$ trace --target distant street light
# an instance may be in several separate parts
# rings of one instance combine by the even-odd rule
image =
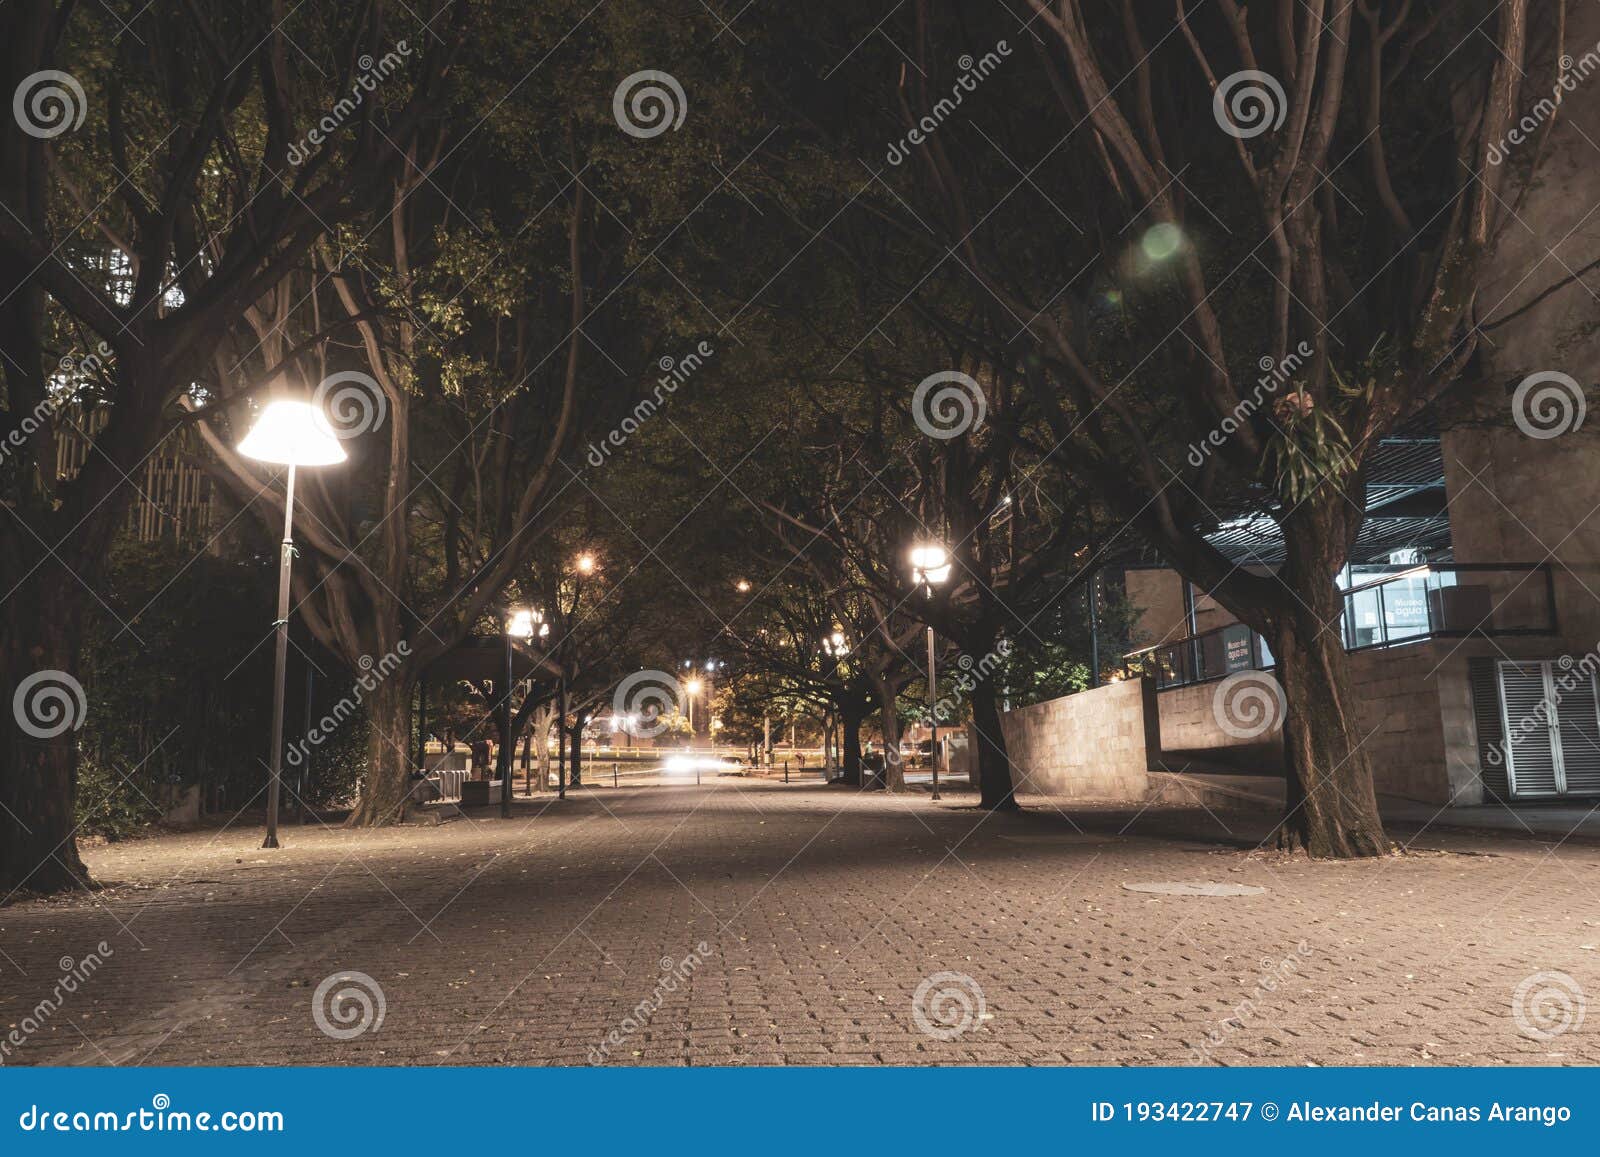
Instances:
[[[517,638],[527,641],[535,637],[547,637],[550,631],[550,624],[546,622],[543,613],[538,610],[519,609],[514,611],[507,627],[508,633]]]
[[[575,561],[575,568],[581,575],[589,575],[596,569],[597,563],[594,555],[586,552],[579,555]]]
[[[513,670],[514,640],[529,641],[549,634],[549,626],[540,610],[513,609],[505,624],[504,637],[504,682],[500,697],[501,727],[501,745],[496,762],[501,778],[501,813],[503,818],[510,818],[512,803],[512,734],[513,720],[511,701],[514,676]]]
[[[330,465],[345,461],[348,456],[324,414],[310,403],[282,400],[268,404],[255,424],[236,448],[243,455],[261,461],[289,466],[286,479],[284,531],[280,549],[279,586],[277,609],[274,698],[271,757],[264,848],[278,848],[277,831],[283,747],[283,728],[291,570],[294,551],[292,533],[296,469],[300,466]]]
[[[697,677],[690,677],[683,685],[688,702],[688,719],[690,734],[690,743],[692,748],[694,734],[694,700],[704,687],[702,680]]]
[[[948,553],[943,546],[929,544],[916,547],[912,550],[910,558],[914,583],[923,586],[927,598],[932,599],[934,585],[941,585],[948,580],[951,570]],[[935,636],[931,622],[926,629],[928,681],[927,695],[930,736],[930,760],[932,767],[932,800],[939,801],[936,703],[937,691],[935,660]]]
[[[735,584],[735,589],[740,593],[746,593],[750,591],[751,585],[748,580],[740,579]]]

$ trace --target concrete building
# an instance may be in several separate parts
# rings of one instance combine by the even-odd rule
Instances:
[[[1536,162],[1541,169],[1495,244],[1495,256],[1476,308],[1483,332],[1470,381],[1454,390],[1425,422],[1384,443],[1374,464],[1367,522],[1345,573],[1344,643],[1351,656],[1379,793],[1445,806],[1600,797],[1600,430],[1583,419],[1595,396],[1594,367],[1599,365],[1600,223],[1591,209],[1600,199],[1600,89],[1587,85],[1564,101]],[[1133,565],[1115,574],[1137,614],[1124,682],[1007,713],[1003,726],[1022,789],[1085,798],[1143,798],[1164,771],[1199,781],[1226,773],[1281,777],[1281,736],[1276,722],[1258,731],[1223,720],[1218,692],[1229,680],[1273,665],[1263,641],[1170,569]],[[1243,516],[1223,523],[1213,540],[1243,566],[1271,570],[1278,562],[1270,518]],[[1600,44],[1600,10],[1578,12],[1567,34],[1573,44]],[[1116,661],[1101,641],[1102,674]]]
[[[1441,419],[1437,434],[1413,432],[1377,460],[1369,520],[1340,584],[1346,591],[1342,628],[1379,793],[1442,805],[1600,795],[1600,705],[1595,678],[1600,662],[1600,536],[1589,518],[1600,506],[1600,448],[1586,429],[1563,435],[1571,444],[1556,448],[1492,421],[1492,408],[1505,392],[1478,390]],[[1106,686],[1008,713],[1003,720],[1010,753],[1028,789],[1081,798],[1141,798],[1150,790],[1149,774],[1282,776],[1280,711],[1261,730],[1232,719],[1222,700],[1246,673],[1273,669],[1268,643],[1173,570],[1130,565],[1117,574],[1134,615],[1133,642],[1118,673],[1104,640],[1101,649]],[[1240,565],[1268,572],[1282,560],[1268,522],[1225,525],[1215,539]]]

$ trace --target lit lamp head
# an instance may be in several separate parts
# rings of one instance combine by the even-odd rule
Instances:
[[[507,633],[513,637],[529,641],[536,636],[541,637],[547,636],[549,632],[549,624],[545,622],[543,614],[539,610],[518,609],[513,612],[506,625]]]
[[[948,580],[951,570],[948,552],[940,545],[921,545],[912,549],[910,558],[914,583],[928,587],[930,595],[932,586],[942,584]]]
[[[575,567],[578,572],[583,575],[588,575],[594,572],[596,568],[596,558],[591,554],[586,552],[579,555],[575,561]]]
[[[280,400],[268,403],[254,425],[236,447],[241,454],[260,461],[293,466],[315,466],[335,464],[346,460],[347,454],[323,413],[315,406],[307,402]]]
[[[686,693],[691,696],[699,694],[703,687],[702,681],[696,677],[692,677],[683,684]]]

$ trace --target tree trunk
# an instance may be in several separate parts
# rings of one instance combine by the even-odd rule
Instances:
[[[1303,850],[1314,857],[1349,858],[1385,855],[1389,850],[1376,803],[1371,767],[1349,677],[1349,665],[1336,624],[1343,600],[1325,569],[1290,588],[1294,594],[1277,618],[1271,641],[1283,697],[1283,743],[1286,774],[1286,812],[1274,842],[1282,850]],[[1283,577],[1290,580],[1293,568],[1286,566]]]
[[[76,671],[80,671],[82,594],[78,585],[53,562],[44,565],[10,596],[4,644],[0,644],[0,685],[5,699],[0,705],[0,898],[17,888],[47,894],[93,887],[75,844],[75,797],[78,758],[77,733],[86,712]],[[32,680],[18,700],[18,693],[26,680]]]
[[[988,810],[1017,810],[1010,763],[1001,726],[996,694],[992,679],[983,678],[977,681],[970,694],[977,747],[975,763],[969,752],[969,766],[975,767],[979,782],[981,806]]]
[[[570,730],[571,749],[569,786],[574,787],[582,786],[582,735],[585,724],[585,717],[581,711],[576,717],[573,725]]]
[[[549,790],[550,755],[548,744],[551,723],[555,713],[554,704],[539,707],[535,714],[535,722],[533,731],[536,748],[534,753],[537,767],[537,790],[541,792]]]
[[[879,705],[880,723],[884,748],[884,765],[883,788],[892,792],[902,792],[906,790],[903,761],[900,751],[901,728],[897,712],[897,696],[893,683],[887,679],[874,679],[873,684],[874,693]]]
[[[412,786],[407,741],[410,734],[411,685],[397,676],[390,676],[365,695],[363,701],[368,713],[369,729],[366,775],[358,804],[346,822],[347,826],[372,827],[401,823]]]
[[[851,706],[840,707],[839,718],[842,730],[841,771],[842,782],[854,786],[861,786],[863,782],[863,770],[861,752],[860,729],[865,713]]]

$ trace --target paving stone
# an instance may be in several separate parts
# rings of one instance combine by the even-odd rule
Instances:
[[[519,801],[516,815],[372,832],[290,826],[280,850],[264,853],[254,830],[202,831],[89,849],[85,859],[108,888],[89,896],[0,908],[0,1031],[41,1021],[4,1063],[283,1064],[839,1064],[1567,1064],[1600,1062],[1600,1014],[1550,1040],[1526,1036],[1513,1014],[1513,991],[1535,973],[1577,999],[1600,990],[1600,848],[1495,835],[1428,834],[1427,846],[1444,852],[1347,865],[1250,856],[1266,825],[1231,813],[1225,830],[1203,812],[1070,809],[1038,798],[1023,816],[986,815],[966,801],[856,794],[810,785],[725,780],[700,786],[599,789],[561,801]],[[327,977],[361,972],[384,1000],[382,1025],[342,1040],[319,1029],[312,998]],[[1208,879],[1268,890],[1232,900],[1132,893],[1125,883]],[[103,940],[109,950],[98,969],[42,1018],[65,961],[85,961]],[[937,979],[920,1021],[912,1004],[928,978]]]

